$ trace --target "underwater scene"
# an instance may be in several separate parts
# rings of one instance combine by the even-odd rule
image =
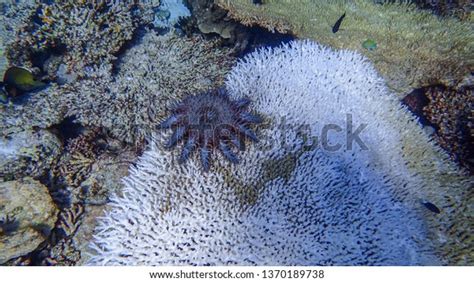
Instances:
[[[137,0],[133,1],[101,0],[0,0],[0,255],[0,266],[36,265],[45,266],[103,265],[282,266],[409,266],[474,265],[474,20],[471,0],[425,0],[403,1],[360,0]]]

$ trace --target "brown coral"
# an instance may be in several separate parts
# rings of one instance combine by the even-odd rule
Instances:
[[[429,101],[428,105],[423,108],[423,112],[430,123],[434,124],[437,130],[437,134],[436,139],[441,146],[450,153],[453,159],[469,169],[474,174],[474,150],[473,146],[474,142],[474,87],[466,87],[456,90],[439,86],[437,87],[431,87],[426,90],[425,94]]]
[[[66,147],[66,153],[62,160],[60,168],[61,175],[65,178],[65,180],[68,185],[76,187],[83,181],[84,181],[89,174],[90,170],[98,155],[98,149],[94,144],[94,140],[98,138],[99,130],[95,129],[87,132],[69,141]]]

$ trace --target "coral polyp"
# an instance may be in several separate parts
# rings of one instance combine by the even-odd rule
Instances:
[[[251,102],[248,98],[243,98],[236,101],[231,100],[227,94],[225,89],[221,88],[216,90],[206,92],[193,96],[189,96],[179,103],[173,106],[171,115],[160,124],[160,129],[173,129],[172,135],[164,145],[168,149],[172,149],[180,143],[182,143],[182,149],[178,162],[182,164],[198,149],[203,170],[209,171],[211,164],[211,155],[213,151],[220,151],[225,159],[235,164],[239,163],[239,159],[234,151],[236,150],[245,150],[245,140],[247,139],[257,143],[258,139],[250,126],[262,122],[260,117],[249,112],[248,109]]]

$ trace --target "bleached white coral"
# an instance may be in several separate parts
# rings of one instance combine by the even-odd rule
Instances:
[[[431,220],[434,215],[420,204],[420,199],[429,199],[449,210],[442,198],[459,197],[466,182],[447,183],[439,180],[447,175],[458,176],[407,112],[387,90],[372,66],[356,53],[330,50],[314,43],[305,41],[292,43],[276,49],[260,50],[248,56],[236,66],[228,77],[227,86],[233,98],[252,97],[253,109],[265,117],[268,123],[259,130],[260,143],[241,153],[241,164],[234,166],[219,158],[209,173],[202,173],[197,159],[183,165],[178,165],[172,152],[164,151],[156,140],[126,178],[123,194],[112,199],[111,208],[99,222],[89,264],[160,265],[190,264],[203,265],[249,264],[254,265],[399,265],[448,263],[443,256],[443,243],[451,246],[443,229],[432,221],[452,222],[456,212]],[[360,135],[364,146],[354,145],[351,150],[346,146],[348,133],[333,131],[328,137],[329,145],[342,144],[339,150],[327,150],[328,146],[307,146],[308,137],[322,136],[324,125],[339,126],[346,130],[347,118],[356,126],[366,124]],[[281,117],[289,126],[282,130]]]

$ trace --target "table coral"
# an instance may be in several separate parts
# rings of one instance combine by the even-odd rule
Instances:
[[[376,4],[372,1],[363,0],[351,1],[340,0],[330,1],[303,0],[299,1],[264,1],[263,5],[255,5],[246,0],[216,0],[220,6],[228,11],[229,16],[246,25],[260,25],[270,30],[293,34],[300,38],[309,38],[332,47],[356,50],[367,56],[385,79],[390,87],[400,93],[401,97],[410,90],[435,83],[440,83],[454,86],[463,81],[474,68],[474,26],[471,17],[464,22],[453,18],[439,18],[426,11],[417,10],[415,6],[407,3],[394,3]],[[361,44],[369,38],[377,41],[377,50],[371,51],[365,50]],[[346,13],[341,29],[335,34],[330,30],[342,13]]]
[[[472,195],[468,188],[470,182],[430,140],[407,110],[401,106],[396,96],[390,92],[371,64],[359,54],[349,51],[335,51],[309,41],[297,41],[279,48],[258,50],[239,62],[228,75],[226,85],[231,97],[237,99],[247,96],[254,100],[250,108],[263,116],[267,122],[257,129],[259,144],[252,144],[244,151],[239,165],[228,164],[222,156],[216,160],[212,171],[203,174],[198,160],[192,159],[184,165],[178,165],[173,153],[163,150],[161,143],[155,140],[124,180],[123,194],[113,197],[110,208],[100,220],[89,255],[89,264],[160,265],[394,265],[472,264],[472,238],[469,221],[472,209],[468,202]],[[348,137],[354,126],[364,126],[360,136],[364,143],[349,148]],[[341,128],[322,139],[324,127],[329,125]],[[435,214],[424,206],[427,201],[440,208],[440,214]],[[341,148],[331,151],[333,144],[343,144]]]

